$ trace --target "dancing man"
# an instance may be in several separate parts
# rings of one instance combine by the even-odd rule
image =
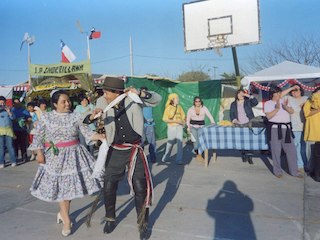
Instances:
[[[141,145],[141,138],[143,134],[144,122],[142,108],[146,106],[156,106],[161,100],[161,96],[155,92],[139,91],[133,88],[124,89],[124,80],[112,77],[107,77],[104,81],[103,88],[105,101],[101,101],[97,102],[97,107],[92,114],[87,116],[84,121],[87,124],[92,123],[103,110],[109,104],[122,94],[132,92],[138,94],[144,104],[135,103],[130,97],[126,97],[118,102],[109,110],[103,113],[105,128],[109,149],[105,163],[104,186],[103,190],[105,205],[106,216],[106,221],[103,232],[109,234],[116,228],[116,216],[115,212],[116,198],[116,193],[119,181],[123,179],[125,172],[126,166],[128,166],[128,179],[132,194],[134,192],[136,210],[138,218],[138,226],[140,234],[140,239],[145,239],[147,232],[148,214],[149,216],[148,208],[151,204],[152,192],[152,182],[146,158]]]

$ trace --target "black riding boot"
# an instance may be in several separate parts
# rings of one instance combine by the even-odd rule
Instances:
[[[116,194],[118,183],[119,182],[112,182],[108,181],[104,183],[104,190],[103,188],[104,194],[104,200],[106,215],[106,221],[103,232],[109,234],[107,233],[111,233],[114,230],[116,226],[115,217],[115,210],[116,198]]]
[[[149,209],[145,207],[145,203],[147,192],[147,186],[146,179],[138,179],[133,181],[133,185],[135,193],[135,203],[137,215],[137,221],[140,234],[140,239],[148,239],[148,225]]]

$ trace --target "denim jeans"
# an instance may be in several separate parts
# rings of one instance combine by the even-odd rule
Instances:
[[[302,168],[307,165],[306,147],[306,144],[304,140],[303,139],[303,132],[301,131],[295,131],[293,132],[295,137],[294,139],[294,143],[297,151],[297,155],[298,163],[297,161],[298,167],[298,168]]]
[[[193,139],[191,136],[191,141],[193,142],[194,150],[198,150],[199,141],[198,136],[198,132],[200,128],[197,128],[191,127],[191,134],[193,135]]]
[[[4,164],[5,160],[5,145],[7,149],[10,157],[11,163],[16,163],[16,158],[14,149],[13,145],[13,141],[12,137],[4,135],[1,135],[0,138],[0,165]]]
[[[156,160],[156,145],[155,130],[154,125],[146,125],[148,126],[144,126],[144,133],[142,137],[142,143],[145,144],[146,142],[146,140],[149,144],[149,160],[152,162]]]

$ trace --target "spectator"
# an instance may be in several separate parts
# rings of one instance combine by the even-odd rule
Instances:
[[[79,98],[80,105],[77,105],[74,111],[80,113],[83,117],[84,118],[92,111],[95,109],[94,105],[90,103],[89,102],[88,98],[86,96],[80,95]],[[84,137],[80,131],[79,134],[79,139],[81,144],[84,145],[91,154],[92,156],[94,153],[94,145],[87,145]],[[95,131],[96,129],[94,122],[88,125],[92,131]]]
[[[6,106],[6,98],[2,96],[0,96],[0,168],[4,168],[5,164],[5,148],[6,148],[9,154],[11,163],[11,166],[16,166],[16,158],[13,146],[13,139],[14,135],[12,127],[12,122],[15,118],[15,117],[10,108]]]
[[[144,126],[144,133],[142,139],[142,143],[143,145],[146,144],[146,140],[148,142],[149,146],[149,160],[151,163],[155,163],[156,161],[156,147],[155,128],[155,122],[153,118],[152,107],[150,106],[145,106],[144,108],[143,106]],[[145,87],[141,87],[140,90],[143,91],[147,92],[149,88]]]
[[[304,177],[298,172],[297,161],[297,153],[294,145],[292,128],[290,118],[290,113],[292,109],[288,104],[288,102],[283,100],[284,92],[282,92],[280,88],[275,85],[271,85],[269,92],[270,100],[265,103],[264,108],[265,113],[268,120],[268,125],[267,130],[268,140],[270,144],[271,152],[273,163],[273,172],[276,177],[280,178],[282,177],[281,160],[281,149],[285,152],[287,159],[289,169],[289,173],[293,176],[301,178]]]
[[[165,153],[162,159],[162,162],[166,162],[171,152],[173,146],[176,141],[177,147],[176,163],[182,166],[183,162],[183,151],[182,147],[183,135],[183,128],[185,124],[185,114],[182,108],[179,104],[179,96],[175,93],[169,94],[167,102],[165,106],[165,110],[163,116],[163,121],[167,123],[167,141]]]
[[[44,99],[40,99],[38,102],[39,107],[36,106],[35,108],[35,112],[37,116],[38,121],[39,120],[43,113],[47,112],[47,104],[45,100]]]
[[[33,140],[33,135],[34,123],[39,120],[38,119],[37,114],[35,112],[35,106],[36,106],[34,102],[29,102],[27,105],[27,109],[31,117],[31,121],[27,122],[28,139],[28,143],[31,144]],[[36,151],[31,151],[31,155],[30,160],[31,161],[35,160],[36,155]]]
[[[14,141],[14,145],[16,157],[18,157],[18,152],[20,148],[21,153],[21,157],[22,161],[26,162],[28,161],[27,154],[27,144],[28,138],[27,127],[26,123],[32,121],[32,119],[29,113],[22,105],[19,100],[20,99],[14,99],[14,103],[13,106],[12,111],[16,118],[13,122],[13,130],[16,137]]]
[[[315,143],[319,143],[320,141],[320,125],[319,127],[320,121],[320,87],[317,87],[313,92],[311,96],[305,103],[303,107],[303,110],[306,121],[305,123],[304,134],[304,139],[307,143],[306,150],[307,159],[308,159],[310,164],[309,167],[310,175],[315,175],[315,173],[320,176],[320,166],[319,162],[317,162],[311,163],[311,160],[315,160],[316,159],[311,159],[312,151],[315,151]]]
[[[306,150],[306,145],[304,140],[303,139],[303,126],[305,121],[304,118],[302,108],[304,104],[307,100],[307,96],[304,96],[304,92],[300,85],[299,84],[295,84],[291,87],[295,87],[294,89],[290,91],[288,98],[288,105],[292,107],[293,112],[291,113],[291,117],[292,129],[295,137],[294,140],[295,147],[296,147],[298,163],[297,161],[299,172],[303,172],[305,167],[307,167]]]
[[[239,89],[236,93],[235,97],[235,101],[231,103],[230,110],[230,120],[236,125],[248,127],[248,124],[250,120],[254,118],[254,116],[252,108],[258,104],[258,100],[253,96],[246,93],[243,89]],[[249,164],[253,164],[252,157],[251,158],[252,153],[251,151],[243,150],[241,152],[243,162],[248,162]]]
[[[198,147],[199,143],[198,136],[198,130],[205,125],[205,117],[207,116],[212,124],[216,124],[211,114],[207,108],[203,105],[203,102],[199,96],[195,96],[197,97],[194,97],[193,106],[188,110],[187,114],[187,118],[186,122],[187,126],[187,131],[190,133],[191,137],[191,141],[193,142],[194,150],[195,153],[198,161],[203,162],[204,162],[204,160],[200,154],[198,152]]]

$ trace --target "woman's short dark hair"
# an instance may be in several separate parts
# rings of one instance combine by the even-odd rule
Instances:
[[[274,84],[272,84],[268,87],[270,87],[269,92],[269,98],[272,99],[274,94],[282,91],[281,88]]]
[[[40,99],[38,102],[39,107],[42,103],[43,104],[47,105],[47,103],[45,99]]]
[[[195,96],[193,101],[193,105],[195,105],[195,102],[198,98],[200,100],[201,106],[203,106],[203,102],[201,98],[199,97],[201,96]]]
[[[80,103],[85,99],[89,102],[88,98],[84,95],[80,95],[78,98]]]
[[[6,101],[6,98],[4,96],[0,96],[0,101],[3,100],[1,101]]]
[[[235,99],[236,101],[240,99],[238,99],[238,95],[240,92],[244,92],[244,89],[241,88],[237,90],[235,95]]]
[[[299,86],[300,92],[302,97],[303,95],[304,97],[304,91],[300,84],[297,83],[291,86],[291,87],[295,86]],[[291,91],[290,91],[289,95],[292,96],[292,92],[297,90],[293,90]]]
[[[63,90],[59,90],[55,92],[54,92],[51,98],[51,101],[52,107],[55,111],[56,109],[56,108],[54,104],[57,104],[59,99],[61,95],[66,95],[68,96],[67,92]]]
[[[36,106],[35,102],[31,101],[32,102],[27,103],[27,107],[31,106],[34,107]]]

